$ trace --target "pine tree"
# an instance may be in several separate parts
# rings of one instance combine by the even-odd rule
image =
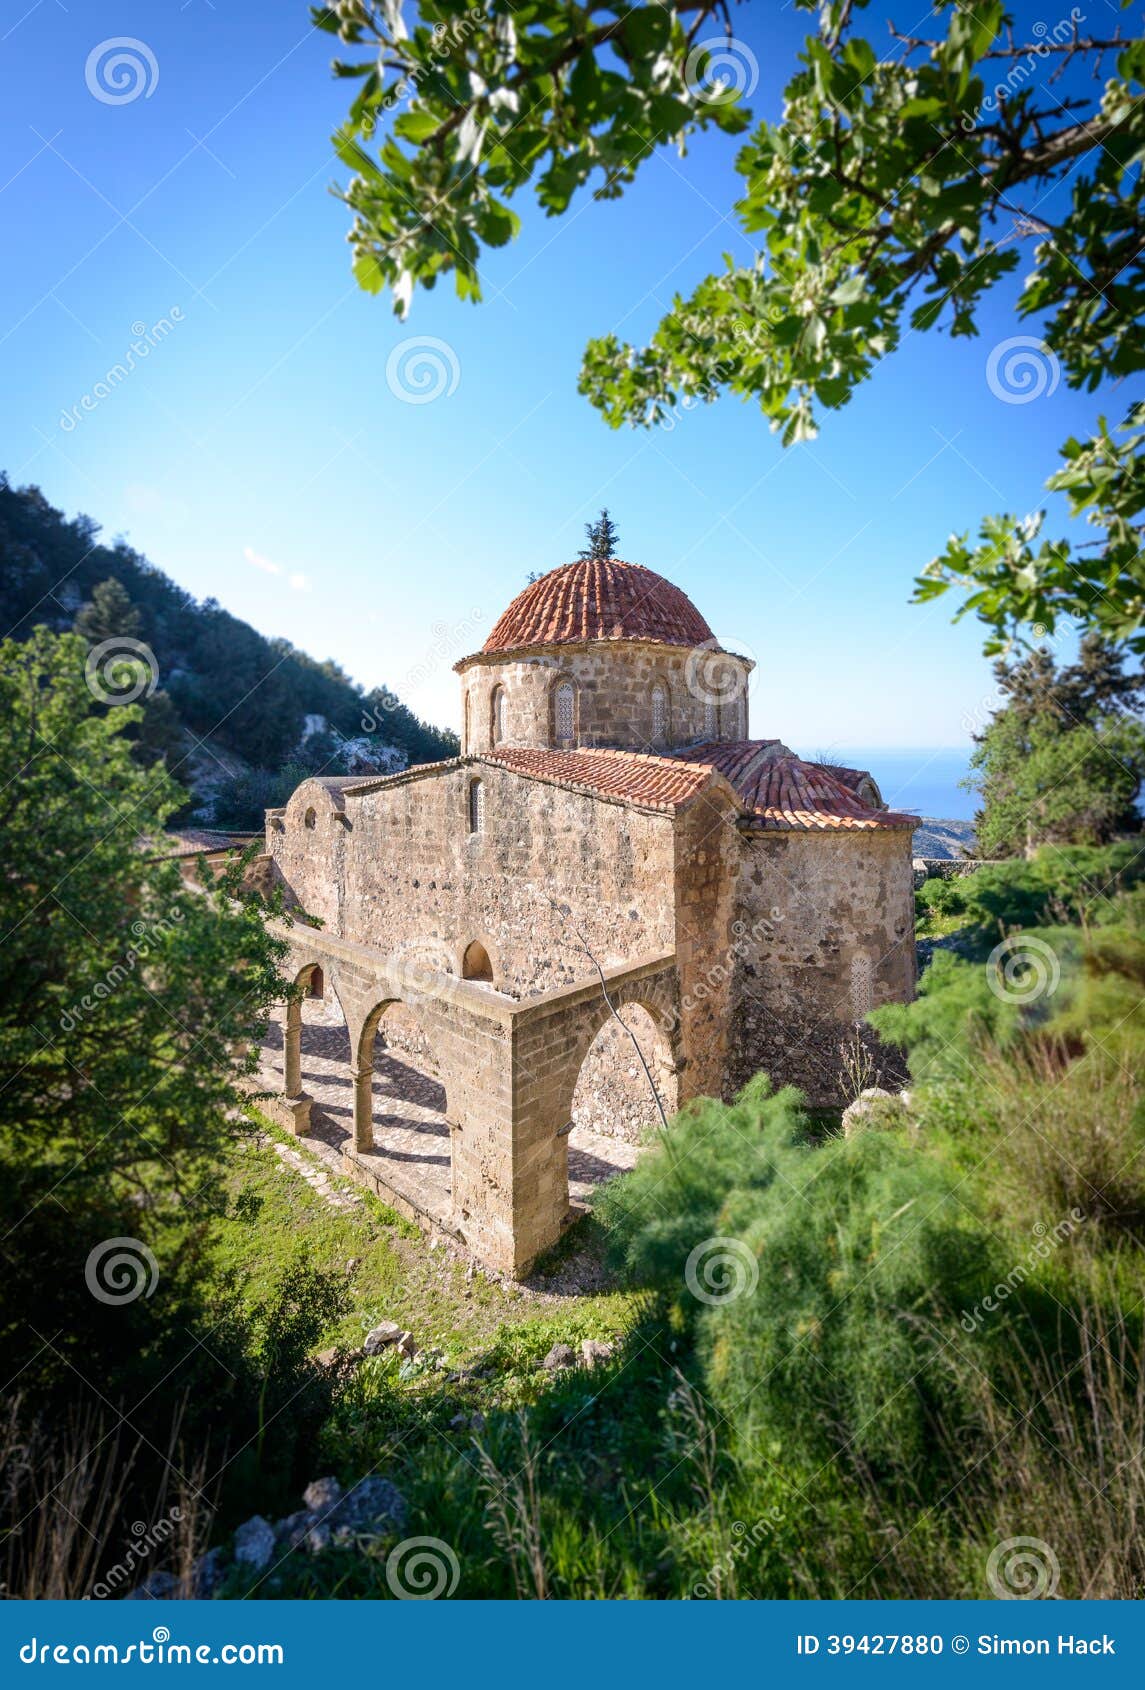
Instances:
[[[579,560],[606,560],[616,557],[619,540],[618,531],[610,516],[606,506],[596,523],[586,523],[585,530],[589,545],[579,553]]]
[[[986,856],[1019,855],[1040,844],[1104,844],[1121,832],[1138,832],[1142,823],[1134,805],[1145,768],[1145,728],[1138,714],[1145,689],[1141,674],[1125,672],[1124,654],[1091,632],[1082,637],[1076,663],[1059,669],[1047,648],[1037,648],[1015,665],[996,664],[995,677],[1004,701],[982,732],[974,735],[971,782],[983,801],[975,820],[979,850]]]
[[[75,619],[74,630],[94,645],[112,638],[137,639],[142,629],[142,618],[122,584],[112,576],[94,588],[91,599],[82,606]]]

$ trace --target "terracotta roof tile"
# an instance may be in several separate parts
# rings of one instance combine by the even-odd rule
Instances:
[[[744,799],[750,825],[765,830],[829,831],[834,830],[904,830],[918,827],[918,818],[905,813],[875,809],[864,803],[850,785],[825,766],[801,760],[778,740],[715,742],[690,748],[683,754],[691,764],[706,763],[721,773]]]
[[[694,799],[711,784],[714,775],[722,776],[743,799],[745,822],[758,829],[812,831],[914,829],[919,819],[908,814],[871,809],[826,767],[799,759],[779,740],[709,742],[668,757],[600,747],[567,751],[508,747],[480,756],[414,766],[393,775],[356,781],[348,794],[353,797],[472,764],[488,763],[526,777],[643,808],[669,813]]]
[[[645,808],[669,812],[687,803],[712,783],[713,768],[708,763],[612,749],[585,749],[573,751],[556,751],[528,748],[505,748],[478,759],[509,769],[519,774]]]
[[[689,647],[705,644],[714,638],[711,629],[689,598],[675,585],[646,567],[614,559],[574,561],[551,571],[529,585],[503,612],[482,649],[483,655],[531,646],[602,640],[638,640]]]

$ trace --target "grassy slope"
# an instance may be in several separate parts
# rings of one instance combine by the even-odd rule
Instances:
[[[272,1140],[281,1136],[260,1120],[265,1140],[236,1147],[229,1170],[230,1212],[214,1226],[210,1248],[220,1276],[236,1273],[251,1304],[266,1296],[304,1250],[313,1267],[346,1275],[347,1308],[314,1347],[358,1347],[368,1326],[389,1318],[410,1328],[421,1350],[441,1353],[406,1365],[391,1351],[353,1367],[321,1437],[313,1474],[334,1473],[346,1484],[376,1471],[394,1480],[410,1505],[406,1534],[430,1533],[455,1547],[464,1572],[457,1596],[513,1596],[531,1578],[525,1549],[501,1544],[489,1504],[488,1474],[499,1472],[512,1497],[523,1462],[532,1461],[546,1501],[548,1573],[562,1595],[628,1594],[671,1593],[671,1524],[693,1508],[691,1464],[671,1455],[672,1434],[666,1402],[673,1385],[676,1343],[648,1322],[644,1301],[608,1288],[601,1266],[603,1239],[591,1220],[580,1224],[523,1289],[475,1274],[359,1188],[345,1184],[361,1201],[349,1210],[335,1209],[277,1155]],[[391,1546],[382,1541],[376,1554],[333,1550],[317,1558],[297,1551],[261,1585],[236,1574],[221,1593],[230,1596],[386,1596],[385,1556]],[[614,1362],[552,1375],[537,1366],[555,1342],[577,1345],[585,1337],[619,1341]]]
[[[368,1329],[386,1319],[412,1330],[420,1350],[439,1348],[449,1369],[470,1366],[492,1344],[513,1343],[527,1359],[542,1357],[558,1339],[576,1345],[582,1337],[606,1338],[630,1324],[632,1300],[614,1292],[571,1296],[546,1291],[543,1271],[530,1291],[502,1284],[477,1272],[468,1280],[466,1265],[443,1248],[433,1251],[418,1228],[348,1181],[335,1183],[360,1201],[351,1209],[335,1209],[279,1158],[270,1142],[260,1145],[248,1142],[236,1148],[229,1180],[232,1201],[229,1214],[216,1228],[212,1250],[219,1269],[239,1272],[252,1300],[269,1292],[303,1243],[315,1267],[347,1274],[350,1307],[323,1335],[319,1348],[359,1346]],[[299,1147],[260,1119],[268,1141],[278,1138],[295,1151]],[[549,1276],[555,1285],[562,1282],[560,1257],[553,1257]]]

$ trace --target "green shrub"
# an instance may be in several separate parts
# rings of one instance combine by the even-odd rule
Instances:
[[[719,1232],[719,1218],[731,1192],[741,1189],[763,1192],[792,1164],[808,1154],[813,1135],[798,1091],[790,1086],[774,1094],[767,1075],[755,1075],[730,1107],[707,1099],[699,1100],[675,1118],[658,1154],[645,1156],[628,1176],[605,1187],[596,1203],[596,1215],[610,1233],[609,1258],[611,1266],[629,1281],[674,1293],[685,1310],[684,1264],[695,1243]]]
[[[866,1461],[902,1471],[921,1467],[934,1417],[960,1415],[956,1378],[943,1363],[944,1344],[957,1330],[960,1310],[972,1307],[992,1280],[990,1238],[953,1194],[956,1175],[894,1134],[868,1133],[811,1147],[797,1099],[789,1090],[770,1096],[765,1077],[757,1077],[731,1108],[705,1100],[672,1125],[666,1143],[605,1197],[617,1261],[641,1284],[657,1286],[695,1326],[708,1389],[730,1424],[733,1449],[758,1452],[778,1440],[786,1459],[801,1469],[849,1446]],[[725,1278],[695,1268],[696,1254],[728,1264]]]
[[[916,911],[922,916],[933,914],[956,915],[964,913],[966,908],[965,877],[948,880],[936,877],[926,880],[916,893]]]
[[[981,929],[981,943],[987,950],[999,937],[1017,928],[1040,927],[1100,919],[1118,895],[1137,885],[1145,874],[1145,855],[1139,843],[1125,841],[1106,847],[1045,847],[1032,858],[986,865],[962,882],[966,918]]]

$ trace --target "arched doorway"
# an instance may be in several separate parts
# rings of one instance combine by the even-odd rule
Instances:
[[[582,1059],[573,1094],[568,1138],[570,1199],[583,1202],[593,1188],[633,1166],[641,1149],[661,1125],[660,1116],[644,1067],[646,1063],[664,1112],[670,1120],[678,1108],[678,1078],[669,1039],[644,1004],[633,1002],[619,1008],[620,1023],[607,1013]]]
[[[327,991],[322,965],[314,963],[305,966],[297,973],[293,982],[297,994],[286,1004],[283,1019],[283,1089],[287,1098],[297,1098],[304,1090],[302,1079],[303,1051],[305,1045],[308,1055],[313,1054],[310,1047],[322,1041],[311,1036],[311,1028],[344,1027],[344,1018],[335,993]]]
[[[451,1130],[447,1114],[448,1100],[434,1043],[415,1006],[397,999],[380,1001],[365,1020],[352,1061],[351,1076],[353,1087],[352,1129],[355,1152],[368,1158],[376,1177],[425,1216],[445,1222],[451,1210]]]

